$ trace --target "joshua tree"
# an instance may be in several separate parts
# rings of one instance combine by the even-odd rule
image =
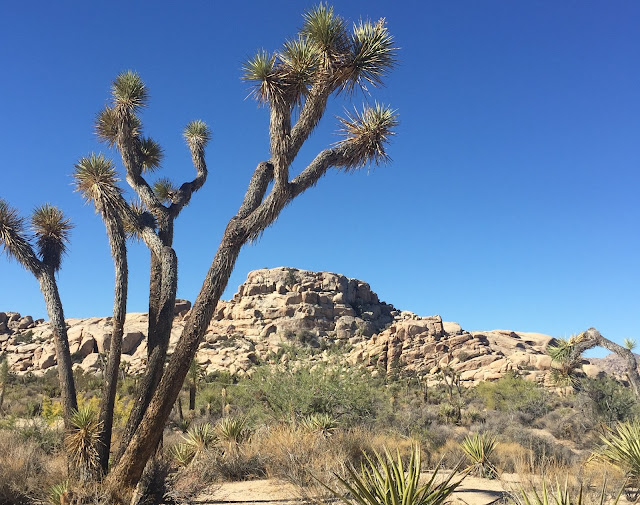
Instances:
[[[616,354],[624,360],[626,365],[626,376],[636,397],[640,400],[640,376],[637,363],[635,356],[631,350],[634,346],[634,342],[629,340],[625,342],[625,346],[621,346],[601,335],[599,331],[594,328],[589,329],[567,340],[560,339],[558,343],[554,346],[550,346],[547,351],[552,357],[554,361],[560,363],[563,372],[570,376],[574,368],[579,364],[582,354],[587,350],[596,347],[603,347]]]
[[[115,286],[113,316],[113,327],[107,364],[105,372],[97,426],[99,434],[97,438],[96,450],[100,469],[104,474],[108,470],[114,409],[121,355],[126,309],[128,282],[126,239],[122,213],[122,193],[117,185],[118,177],[113,164],[102,155],[93,155],[83,158],[76,164],[74,175],[76,190],[80,192],[87,202],[92,202],[104,221],[114,261],[115,273]]]
[[[34,275],[39,282],[45,301],[55,342],[58,373],[64,412],[63,418],[67,430],[71,429],[70,420],[73,412],[77,410],[77,401],[72,369],[72,363],[62,305],[55,276],[60,267],[72,225],[58,208],[45,204],[35,209],[31,217],[32,237],[27,234],[24,221],[15,209],[11,208],[4,200],[0,199],[0,241],[6,253],[17,260],[23,267]],[[31,243],[35,238],[35,246]]]
[[[296,38],[286,42],[281,50],[273,54],[261,51],[244,66],[244,79],[254,83],[253,96],[270,111],[270,158],[257,165],[240,208],[228,223],[219,247],[175,350],[157,386],[149,389],[153,396],[125,451],[110,473],[110,481],[116,485],[135,485],[161,437],[162,430],[229,277],[242,246],[247,242],[260,236],[264,229],[275,221],[283,208],[316,183],[331,167],[349,172],[367,164],[388,161],[385,146],[397,122],[395,113],[386,106],[375,104],[341,119],[343,138],[337,144],[323,150],[295,177],[290,177],[290,171],[299,151],[323,116],[329,98],[333,95],[381,85],[387,71],[394,66],[396,50],[383,20],[377,22],[361,21],[350,32],[345,21],[324,4],[305,13],[303,26]],[[158,236],[162,235],[162,250],[152,252],[152,267],[150,316],[155,342],[149,342],[149,349],[165,347],[171,324],[175,289],[175,270],[164,270],[164,255],[175,257],[170,245],[174,218],[205,180],[204,147],[210,138],[205,123],[192,123],[185,133],[197,171],[197,178],[177,189],[164,183],[154,189],[141,177],[146,152],[159,152],[157,146],[141,137],[141,123],[135,112],[146,102],[146,89],[136,74],[123,74],[114,83],[114,103],[99,116],[98,125],[100,134],[120,151],[127,174],[127,182],[135,189],[146,209],[156,219]],[[149,371],[154,367],[154,359],[149,357]],[[166,206],[160,201],[164,196],[171,203]]]

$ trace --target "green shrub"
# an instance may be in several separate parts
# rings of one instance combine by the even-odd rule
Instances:
[[[529,418],[529,420],[540,417],[546,413],[549,409],[547,398],[547,394],[543,388],[532,382],[526,380],[513,374],[509,374],[495,382],[484,382],[478,385],[476,389],[477,394],[484,399],[485,405],[489,409],[509,412],[513,414],[519,413]]]
[[[317,365],[313,366],[296,364],[296,366],[268,367],[258,367],[251,378],[242,379],[235,388],[229,388],[230,403],[255,418],[292,421],[314,414],[327,414],[347,426],[363,420],[374,418],[378,405],[383,394],[383,389],[380,383],[371,378],[370,374],[364,371],[326,365]]]
[[[604,377],[600,378],[586,378],[581,380],[581,392],[589,398],[594,415],[603,422],[609,425],[624,421],[631,420],[639,414],[638,404],[634,395],[630,388],[625,387],[610,377]]]

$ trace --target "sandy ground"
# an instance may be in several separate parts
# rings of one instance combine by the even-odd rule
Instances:
[[[203,505],[212,505],[233,503],[248,505],[256,504],[275,505],[292,505],[304,503],[297,488],[291,484],[277,480],[266,479],[250,481],[223,483],[209,493],[201,495],[189,503]],[[500,481],[476,478],[469,476],[461,484],[453,495],[452,503],[463,505],[489,505],[504,497],[505,491]]]

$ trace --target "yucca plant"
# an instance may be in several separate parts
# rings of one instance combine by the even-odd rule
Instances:
[[[322,482],[320,483],[337,498],[347,505],[440,505],[446,502],[455,489],[460,485],[462,479],[453,482],[454,476],[458,473],[456,468],[444,480],[439,477],[437,468],[426,483],[420,487],[421,456],[419,447],[415,446],[412,450],[408,465],[405,469],[399,451],[396,460],[385,449],[384,456],[374,451],[374,458],[369,457],[366,453],[359,472],[349,465],[346,469],[348,476],[347,480],[337,475],[336,476],[344,489],[342,493],[329,487]]]
[[[613,428],[608,428],[608,432],[600,438],[604,445],[599,451],[594,453],[593,457],[606,461],[625,472],[628,479],[625,489],[628,495],[637,495],[640,484],[640,420],[624,422],[619,423]]]
[[[194,447],[186,443],[178,443],[169,448],[169,455],[181,466],[187,466],[194,458],[195,454]]]
[[[301,419],[300,424],[302,428],[308,431],[318,433],[325,437],[332,435],[338,426],[337,420],[327,413],[314,413]]]
[[[247,419],[244,417],[223,417],[218,423],[215,428],[215,432],[219,440],[227,444],[228,449],[232,450],[249,437],[249,431],[247,427]]]
[[[48,503],[51,505],[61,505],[63,499],[63,495],[67,492],[69,488],[69,484],[68,480],[57,484],[53,485],[50,489],[48,497]]]
[[[65,436],[65,447],[78,472],[81,479],[87,480],[96,475],[100,465],[98,447],[101,424],[98,420],[96,413],[89,405],[84,406],[80,406],[72,415],[70,420],[71,428]]]
[[[195,455],[197,455],[212,445],[216,439],[216,434],[213,426],[209,423],[202,423],[204,424],[195,425],[188,429],[186,434],[183,438],[187,444],[193,447]]]
[[[466,436],[459,446],[470,460],[470,464],[464,471],[468,472],[481,477],[492,479],[497,477],[497,469],[490,459],[496,447],[496,437],[492,436],[487,433],[474,433]]]
[[[576,494],[572,493],[568,485],[568,479],[566,479],[563,487],[557,480],[555,490],[547,482],[545,478],[543,478],[540,485],[540,490],[533,487],[528,489],[521,488],[519,494],[511,496],[510,501],[517,505],[604,505],[606,501],[610,505],[617,505],[621,495],[623,488],[618,491],[613,501],[608,501],[607,483],[605,478],[603,486],[598,497],[595,502],[585,496],[582,484]]]

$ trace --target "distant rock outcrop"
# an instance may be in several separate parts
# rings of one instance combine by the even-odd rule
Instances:
[[[335,273],[307,271],[284,267],[252,271],[231,300],[220,302],[198,352],[197,361],[209,372],[224,370],[239,376],[249,372],[255,364],[283,359],[281,350],[294,343],[310,349],[305,358],[310,361],[340,361],[369,368],[375,373],[393,373],[399,370],[428,377],[445,367],[455,370],[465,384],[497,379],[513,369],[531,380],[543,383],[552,363],[545,350],[552,337],[540,334],[498,330],[483,332],[466,332],[457,323],[443,322],[440,316],[421,317],[407,311],[400,311],[380,300],[367,283]],[[15,372],[40,374],[56,365],[54,344],[48,323],[14,312],[0,313],[0,352],[6,354],[11,368]],[[112,317],[93,318],[67,320],[70,348],[75,365],[89,372],[100,372],[110,345]],[[146,364],[147,315],[142,313],[127,314],[123,344],[123,361],[131,373],[141,372]],[[176,317],[171,336],[169,351],[174,349],[192,305],[187,300],[176,300]]]

